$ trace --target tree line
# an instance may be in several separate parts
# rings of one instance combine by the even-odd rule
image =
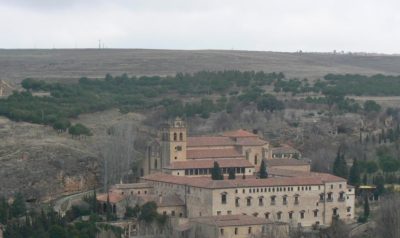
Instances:
[[[265,93],[261,86],[286,78],[282,73],[269,73],[249,71],[240,72],[232,70],[212,72],[204,71],[192,74],[185,74],[179,73],[174,76],[161,77],[157,76],[130,77],[125,74],[113,77],[109,73],[102,79],[95,79],[81,78],[77,84],[55,83],[50,83],[40,80],[26,79],[21,82],[25,91],[15,92],[7,98],[0,100],[0,114],[16,121],[22,121],[53,126],[59,132],[69,131],[72,136],[90,135],[90,131],[82,124],[72,125],[69,120],[78,116],[83,113],[89,113],[114,108],[119,108],[121,112],[125,112],[155,108],[164,108],[164,117],[185,116],[189,117],[200,116],[206,118],[213,112],[224,111],[231,112],[235,104],[239,103],[248,104],[255,104],[259,110],[273,111],[282,109],[284,104],[273,96]],[[32,94],[36,91],[50,92],[50,96],[39,97]],[[210,99],[219,95],[219,100]],[[185,101],[186,97],[192,99]]]

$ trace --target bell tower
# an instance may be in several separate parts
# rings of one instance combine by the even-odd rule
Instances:
[[[186,161],[186,151],[187,131],[185,121],[178,117],[173,121],[171,122],[162,129],[161,134],[161,142],[162,150],[161,154],[163,163],[163,167],[167,166],[176,161]]]

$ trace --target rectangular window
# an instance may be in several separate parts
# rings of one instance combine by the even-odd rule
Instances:
[[[226,193],[222,193],[224,194],[221,194],[221,202],[222,204],[226,204],[227,202],[227,197]]]
[[[252,232],[252,227],[248,227],[248,234],[251,234]]]
[[[238,228],[236,227],[234,231],[234,234],[237,235],[238,233]]]
[[[220,230],[220,234],[223,235],[224,235],[224,229],[221,228]]]

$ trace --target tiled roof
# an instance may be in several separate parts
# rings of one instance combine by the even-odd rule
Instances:
[[[147,188],[151,188],[152,186],[146,183],[129,183],[125,184],[115,184],[113,187],[113,188],[118,189],[134,189]]]
[[[191,222],[193,222],[211,225],[215,225],[218,227],[240,226],[259,225],[267,224],[272,222],[263,218],[247,215],[221,215],[219,216],[215,216],[199,217],[191,219]]]
[[[221,135],[228,137],[236,137],[234,138],[241,137],[258,137],[257,135],[242,129],[240,129],[238,130],[225,132]]]
[[[288,145],[284,145],[282,146],[276,147],[272,147],[271,150],[272,153],[298,153],[300,152],[296,149]]]
[[[309,172],[298,171],[286,169],[279,169],[275,168],[271,167],[273,168],[268,168],[267,171],[270,176],[287,177],[296,177],[305,176],[309,176],[312,174]]]
[[[228,137],[218,136],[200,136],[196,137],[188,137],[187,140],[187,146],[189,147],[193,147],[212,146],[233,146],[235,143],[232,139]]]
[[[245,137],[243,138],[238,138],[236,143],[237,145],[250,146],[261,146],[266,144],[269,143],[257,137]]]
[[[300,166],[309,165],[309,162],[307,161],[295,159],[287,159],[283,158],[281,159],[272,159],[266,160],[267,166],[272,166],[270,167],[277,166]]]
[[[217,189],[243,187],[259,187],[282,186],[291,186],[314,185],[321,185],[325,182],[345,182],[346,180],[342,178],[329,174],[313,173],[305,177],[293,177],[258,179],[252,178],[244,179],[238,178],[234,180],[211,180],[211,178],[199,177],[187,177],[170,175],[170,174],[157,173],[148,175],[143,178],[148,181],[156,181],[190,186],[204,188]]]
[[[239,153],[236,149],[230,148],[228,149],[203,149],[191,150],[187,150],[187,158],[190,159],[195,159],[214,158],[233,158],[244,157],[243,155]]]
[[[155,195],[134,195],[139,199],[141,204],[147,203],[152,201],[156,203],[158,207],[180,206],[182,206],[184,205],[184,203],[177,194],[168,194],[160,197],[161,196]]]
[[[218,162],[219,166],[224,168],[239,167],[254,167],[250,162],[244,159],[207,159],[197,160],[179,161],[171,163],[171,165],[167,168],[170,169],[183,169],[202,168],[212,168],[214,164],[215,161]]]
[[[118,194],[112,193],[106,194],[108,193],[103,193],[105,194],[101,194],[97,195],[97,200],[103,202],[107,202],[107,196],[109,197],[109,201],[110,203],[114,203],[114,204],[119,202],[123,200],[124,198],[125,197]]]

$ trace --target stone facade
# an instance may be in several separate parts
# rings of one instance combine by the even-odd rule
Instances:
[[[328,174],[311,174],[307,177],[256,179],[242,179],[218,181],[207,180],[207,178],[188,178],[181,180],[176,176],[162,174],[145,176],[144,180],[153,185],[155,193],[160,194],[174,193],[178,195],[185,201],[188,208],[187,215],[190,218],[205,216],[234,215],[244,214],[271,220],[299,224],[303,226],[310,226],[314,224],[326,225],[330,225],[333,216],[337,216],[344,219],[350,219],[354,218],[354,191],[348,189],[345,180]]]

